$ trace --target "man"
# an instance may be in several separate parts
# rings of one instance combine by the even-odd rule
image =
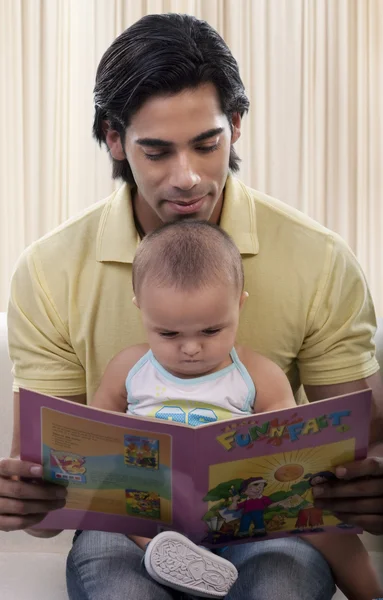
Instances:
[[[204,22],[185,15],[149,15],[136,23],[116,39],[100,61],[96,79],[94,135],[108,147],[113,163],[113,175],[126,181],[118,192],[28,248],[20,260],[13,278],[9,311],[9,338],[15,378],[15,420],[12,458],[0,462],[0,530],[28,529],[50,510],[63,506],[62,489],[36,481],[42,471],[39,466],[19,461],[18,388],[24,387],[84,403],[92,397],[107,362],[125,346],[143,342],[143,331],[131,299],[131,264],[140,236],[175,218],[203,218],[219,224],[231,234],[243,255],[247,291],[251,294],[242,316],[238,342],[250,345],[276,362],[287,372],[298,402],[302,401],[301,382],[310,401],[371,387],[374,399],[371,445],[378,442],[383,429],[382,389],[372,339],[375,329],[374,310],[361,268],[345,244],[335,235],[284,204],[251,190],[228,174],[239,169],[233,146],[240,135],[242,117],[250,106],[234,58],[220,36]],[[228,549],[224,556],[236,565],[241,575],[228,596],[229,600],[260,598],[331,599],[334,589],[331,573],[322,556],[299,538],[241,545]],[[175,595],[148,578],[142,567],[142,551],[124,536],[97,532],[78,533],[68,560],[67,580],[70,599],[133,598],[168,600]],[[355,523],[378,535],[383,532],[383,461],[376,449],[370,458],[338,471],[339,481],[322,487],[318,507],[333,509],[345,523]],[[56,532],[34,532],[34,536],[50,536]]]

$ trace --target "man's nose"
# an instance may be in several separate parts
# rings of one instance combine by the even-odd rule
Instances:
[[[180,155],[174,163],[169,183],[173,187],[184,191],[188,191],[201,182],[201,178],[197,172],[196,167],[191,157],[187,153]]]

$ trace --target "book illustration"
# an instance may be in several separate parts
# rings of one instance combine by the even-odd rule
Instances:
[[[125,445],[124,454],[125,463],[127,466],[138,467],[148,469],[158,469],[159,463],[159,441],[155,439],[129,435],[124,435],[124,447]]]
[[[312,491],[314,485],[335,479],[332,456],[341,456],[345,462],[352,459],[354,452],[354,439],[300,451],[287,452],[256,458],[209,466],[209,478],[212,486],[202,501],[208,503],[209,508],[203,517],[206,525],[206,536],[205,541],[211,544],[222,544],[245,538],[251,539],[268,537],[269,533],[282,532],[286,535],[323,532],[326,526],[336,526],[344,529],[348,527],[337,520],[332,514],[314,506]],[[227,479],[230,470],[235,475],[243,474],[243,478]]]
[[[86,483],[86,457],[71,453],[59,451],[52,449],[50,451],[50,460],[51,476],[53,480],[58,480],[63,482],[68,481],[79,483]]]
[[[154,492],[148,492],[143,490],[129,489],[125,489],[126,499],[126,508],[129,515],[137,517],[142,517],[150,519],[160,519],[160,496]]]

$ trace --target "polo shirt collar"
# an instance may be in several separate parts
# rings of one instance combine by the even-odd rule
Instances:
[[[97,239],[96,260],[100,262],[109,262],[132,263],[135,253],[140,241],[140,238],[135,226],[130,188],[125,182],[110,198],[107,202],[102,213],[99,224]]]
[[[123,184],[111,197],[105,206],[100,219],[97,239],[96,260],[100,262],[109,262],[132,263],[140,239],[135,226],[132,206],[131,191],[127,184]],[[259,245],[256,224],[256,211],[255,204],[250,196],[248,188],[230,174],[225,184],[223,209],[220,222],[220,226],[229,234],[243,255],[256,255],[259,250]]]
[[[229,175],[225,185],[223,209],[221,215],[220,225],[232,238],[242,255],[256,255],[259,251],[259,243],[257,233],[256,212],[256,208],[254,200],[250,195],[249,190],[243,183],[231,175]]]

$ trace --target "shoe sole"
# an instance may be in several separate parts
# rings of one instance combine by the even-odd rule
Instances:
[[[166,531],[159,534],[151,541],[146,550],[144,561],[147,572],[156,581],[161,584],[192,595],[209,598],[220,598],[225,597],[238,577],[238,572],[232,563],[195,544],[179,533]]]

